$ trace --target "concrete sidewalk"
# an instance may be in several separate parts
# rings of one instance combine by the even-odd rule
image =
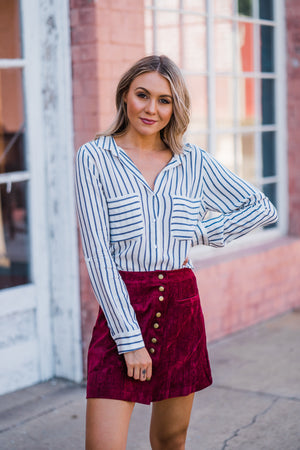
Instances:
[[[224,339],[209,346],[214,382],[213,386],[196,394],[187,443],[187,450],[300,450],[300,312],[296,311],[276,318]],[[56,379],[0,397],[0,450],[84,450],[85,387]],[[148,435],[151,407],[136,404],[131,423],[127,449],[150,450]]]

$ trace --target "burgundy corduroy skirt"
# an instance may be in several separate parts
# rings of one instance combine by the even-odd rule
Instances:
[[[123,355],[119,355],[114,341],[111,337],[103,312],[100,308],[94,328],[88,354],[87,398],[102,398],[117,399],[147,404],[169,398],[183,396],[205,388],[212,383],[210,367],[207,350],[205,329],[204,322],[196,280],[191,268],[177,270],[141,272],[128,272],[120,271],[129,293],[131,303],[136,313],[137,319],[141,329],[145,344],[151,356],[153,374],[150,381],[141,381],[128,377],[126,365]]]

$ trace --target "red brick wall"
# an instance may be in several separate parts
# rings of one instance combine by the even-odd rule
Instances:
[[[84,143],[94,138],[96,133],[105,129],[114,117],[114,97],[116,85],[123,72],[134,62],[144,55],[144,0],[103,0],[99,1],[83,0],[70,0],[71,38],[72,53],[73,87],[74,143],[76,149]],[[98,304],[95,299],[88,276],[79,238],[80,254],[80,294],[82,306],[82,331],[84,368],[86,365],[86,355],[92,329],[98,309]]]
[[[288,96],[287,101],[288,123],[288,156],[289,178],[289,207],[290,211],[289,232],[291,235],[300,237],[300,153],[299,149],[300,141],[300,53],[300,4],[299,0],[286,0],[287,50],[287,92]]]

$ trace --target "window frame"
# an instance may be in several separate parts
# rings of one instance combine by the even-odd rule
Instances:
[[[192,73],[182,68],[182,72],[184,76],[193,74],[207,77],[208,105],[207,130],[199,129],[192,133],[205,135],[207,143],[206,149],[212,150],[211,154],[215,153],[217,136],[224,134],[232,134],[237,149],[237,139],[242,134],[254,133],[255,144],[256,182],[259,188],[269,183],[276,183],[276,196],[279,221],[275,228],[260,230],[239,240],[241,248],[248,242],[250,246],[255,241],[260,242],[262,238],[268,240],[286,234],[288,229],[288,207],[287,144],[286,86],[285,27],[285,5],[279,0],[273,0],[273,20],[259,19],[259,5],[258,0],[253,0],[253,13],[252,17],[238,15],[238,0],[234,0],[234,15],[214,15],[214,1],[206,0],[206,13],[188,12],[206,18],[206,40],[207,70]],[[275,79],[274,95],[275,99],[275,115],[274,124],[266,125],[258,122],[258,110],[261,106],[260,89],[255,88],[255,113],[256,121],[253,126],[234,126],[230,128],[217,128],[215,119],[216,115],[216,76],[229,76],[233,78],[235,88],[239,79],[251,77],[257,84],[263,79]],[[216,72],[214,61],[214,33],[215,19],[231,20],[235,29],[240,22],[252,23],[254,27],[254,72],[239,72],[236,62],[238,58],[234,57],[233,72]],[[274,67],[273,72],[260,72],[260,42],[259,27],[262,25],[272,26],[274,30],[274,40],[273,44],[274,56]],[[263,178],[262,167],[262,149],[261,142],[262,132],[272,131],[276,133],[275,144],[275,175]],[[145,5],[145,11],[152,11],[152,22],[153,26],[152,39],[153,53],[159,54],[155,31],[156,21],[156,12],[178,12],[182,18],[183,8],[183,1],[180,0],[180,7],[171,9],[159,8],[157,0],[152,0],[152,5]],[[234,89],[234,117],[237,118],[237,89]],[[233,45],[237,48],[237,37]],[[192,143],[192,134],[190,134]]]

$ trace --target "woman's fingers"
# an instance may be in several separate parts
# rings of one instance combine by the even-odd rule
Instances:
[[[136,380],[145,381],[151,379],[152,373],[152,361],[150,356],[146,348],[142,348],[137,350],[125,353],[124,356],[127,367],[127,373],[129,377],[133,377]]]

